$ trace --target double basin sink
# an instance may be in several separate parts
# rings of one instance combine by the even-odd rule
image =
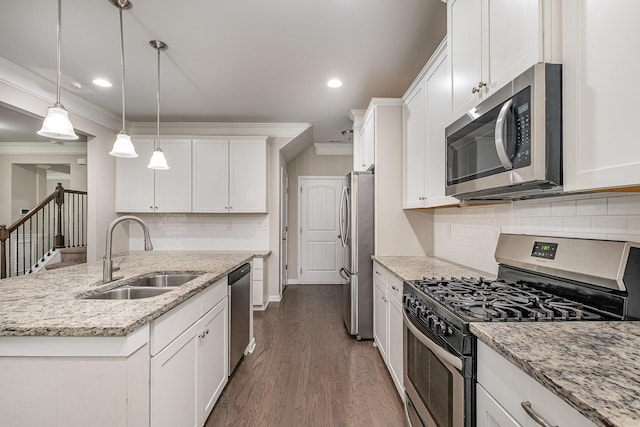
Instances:
[[[123,300],[137,299],[153,297],[163,294],[184,284],[200,276],[202,273],[197,274],[189,273],[174,273],[166,274],[154,274],[133,279],[116,288],[95,293],[84,297],[86,299]]]

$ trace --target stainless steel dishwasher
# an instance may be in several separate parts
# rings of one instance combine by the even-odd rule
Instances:
[[[250,300],[250,264],[246,263],[228,275],[230,335],[229,350],[229,376],[231,376],[239,363],[250,341],[250,311],[251,307]]]

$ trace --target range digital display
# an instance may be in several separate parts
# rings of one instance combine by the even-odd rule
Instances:
[[[558,243],[539,242],[535,241],[533,247],[531,256],[540,258],[551,259],[555,259],[556,254],[558,246]]]

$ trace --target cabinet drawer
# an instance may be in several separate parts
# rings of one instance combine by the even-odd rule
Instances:
[[[201,308],[200,313],[203,314],[207,312],[219,303],[227,295],[228,291],[228,280],[225,275],[225,278],[220,280],[213,285],[210,286],[200,293],[201,303]]]
[[[386,287],[388,282],[388,274],[387,270],[378,263],[374,261],[373,266],[374,275],[374,279],[377,280]]]
[[[402,302],[403,285],[401,280],[396,277],[390,273],[389,273],[387,282],[388,294],[399,302]]]
[[[477,374],[478,382],[495,401],[512,417],[521,425],[535,425],[531,417],[526,413],[521,404],[523,402],[530,402],[533,410],[551,425],[568,426],[595,427],[596,426],[568,404],[485,344],[479,341],[477,345],[478,355],[478,367]]]

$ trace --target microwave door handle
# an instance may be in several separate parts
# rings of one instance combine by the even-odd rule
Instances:
[[[500,161],[503,167],[507,170],[513,169],[513,164],[507,153],[505,141],[506,127],[507,123],[506,116],[513,102],[511,98],[508,101],[504,103],[498,115],[495,127],[495,148]]]

